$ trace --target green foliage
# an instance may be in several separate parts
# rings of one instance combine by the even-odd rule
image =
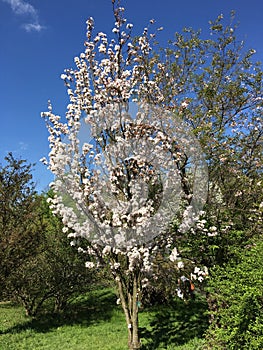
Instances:
[[[214,269],[209,285],[209,289],[211,293],[210,299],[213,299],[214,309],[212,316],[213,322],[207,335],[208,339],[208,349],[234,349],[232,350],[244,349],[259,350],[263,348],[263,296],[262,292],[263,278],[263,242],[259,240],[253,244],[246,247],[240,254],[240,262],[237,264],[230,263],[222,268],[218,267]]]
[[[222,15],[210,23],[211,38],[203,39],[201,32],[186,28],[182,33],[175,33],[175,39],[170,41],[168,47],[162,48],[155,45],[143,71],[149,79],[156,81],[164,97],[160,103],[163,107],[172,111],[175,117],[184,121],[191,129],[201,145],[207,161],[209,178],[207,202],[204,208],[205,214],[201,219],[205,220],[205,225],[197,226],[184,235],[177,231],[182,218],[178,212],[172,230],[178,250],[182,258],[211,267],[225,264],[236,256],[240,247],[244,247],[251,238],[260,235],[263,227],[262,214],[263,193],[262,188],[263,139],[262,118],[263,98],[262,65],[254,60],[255,50],[247,49],[244,42],[239,42],[236,36],[237,27],[233,12],[230,18],[225,20]],[[192,190],[189,178],[182,176],[182,185],[186,183],[188,187],[187,192],[191,196]],[[155,103],[154,96],[146,96],[149,102]],[[211,231],[211,226],[217,230]]]
[[[69,300],[74,294],[84,292],[91,289],[96,280],[96,272],[92,274],[85,266],[85,262],[86,256],[78,252],[75,248],[70,246],[70,241],[62,231],[63,226],[61,220],[53,215],[47,203],[48,195],[43,195],[38,198],[39,205],[36,210],[39,216],[39,220],[35,228],[41,232],[42,240],[36,247],[35,254],[29,258],[24,260],[10,275],[6,282],[6,297],[10,298],[22,304],[25,308],[27,315],[34,316],[39,312],[41,307],[46,300],[52,298],[55,312],[60,311],[66,307]]]
[[[29,259],[37,253],[37,249],[42,239],[41,230],[38,230],[37,225],[39,218],[37,208],[39,204],[32,180],[31,170],[32,164],[26,164],[26,160],[15,159],[11,152],[5,158],[5,165],[0,165],[0,286],[0,294],[2,294],[7,279],[25,260]]]

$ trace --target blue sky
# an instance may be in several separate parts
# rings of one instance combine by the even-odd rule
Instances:
[[[0,96],[1,101],[0,128],[0,164],[8,152],[12,152],[16,156],[36,164],[33,175],[39,191],[46,189],[48,184],[52,180],[52,176],[39,159],[48,154],[48,135],[43,121],[40,116],[41,111],[46,111],[48,99],[52,101],[55,113],[64,114],[68,102],[65,88],[60,76],[65,68],[74,67],[73,58],[83,52],[83,43],[85,39],[86,20],[91,15],[95,20],[95,30],[110,33],[113,23],[113,18],[111,8],[111,0],[15,0],[0,0]],[[237,19],[240,23],[238,34],[240,38],[246,41],[248,48],[254,48],[257,52],[256,58],[263,62],[263,24],[262,20],[263,6],[262,0],[161,0],[157,1],[149,0],[123,0],[122,5],[126,10],[126,17],[134,26],[136,32],[140,33],[153,17],[156,21],[158,26],[163,26],[162,40],[172,39],[175,31],[179,31],[187,25],[197,29],[201,28],[204,34],[208,32],[208,20],[214,19],[222,12],[226,18],[231,10],[235,10]]]

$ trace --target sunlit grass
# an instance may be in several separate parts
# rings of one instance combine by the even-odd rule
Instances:
[[[26,317],[23,308],[7,303],[0,304],[0,349],[7,350],[95,350],[127,350],[127,336],[124,316],[119,306],[116,305],[116,298],[112,290],[101,290],[82,297],[77,298],[67,311],[59,315],[47,313],[36,319]],[[142,350],[197,350],[202,348],[202,341],[201,337],[206,325],[204,313],[204,306],[201,301],[191,305],[185,305],[180,300],[173,305],[140,311],[140,331],[142,339]]]

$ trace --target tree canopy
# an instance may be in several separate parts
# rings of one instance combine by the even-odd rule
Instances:
[[[65,232],[76,242],[81,238],[86,238],[88,244],[82,248],[94,257],[86,264],[90,268],[103,264],[110,266],[116,284],[127,323],[129,349],[138,349],[140,345],[138,330],[138,307],[143,289],[152,280],[158,279],[158,262],[169,260],[178,276],[201,281],[207,276],[207,269],[238,259],[236,249],[238,245],[245,249],[247,242],[261,233],[262,225],[262,115],[263,99],[261,66],[253,61],[254,50],[246,51],[235,35],[236,27],[232,16],[229,24],[225,24],[222,15],[210,23],[211,38],[202,40],[201,33],[186,28],[163,48],[155,41],[153,20],[140,36],[132,36],[132,25],[125,20],[124,11],[119,2],[112,1],[115,20],[112,39],[102,32],[95,33],[93,17],[88,19],[85,51],[75,58],[76,68],[65,70],[61,77],[68,89],[69,103],[65,119],[55,115],[50,103],[48,112],[43,113],[50,134],[49,139],[51,150],[47,164],[57,178],[52,185],[55,192],[51,208],[62,217]],[[168,226],[164,224],[165,215],[160,215],[162,206],[167,205],[174,210]],[[87,141],[79,138],[82,124],[88,125]],[[135,117],[131,111],[131,101],[140,104]],[[148,238],[143,240],[133,240],[134,236]],[[158,231],[158,235],[149,235],[149,231]],[[199,155],[197,163],[194,155]],[[205,192],[205,203],[202,196]]]

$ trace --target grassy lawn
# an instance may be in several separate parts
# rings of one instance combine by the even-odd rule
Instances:
[[[120,307],[116,305],[116,298],[112,290],[100,290],[76,299],[64,314],[56,315],[47,313],[36,319],[26,317],[23,308],[7,303],[0,303],[0,350],[7,350],[127,350],[127,338],[125,320]],[[207,326],[207,319],[205,315],[205,303],[200,300],[186,304],[180,300],[173,302],[171,305],[140,311],[140,332],[142,340],[142,350],[195,350],[202,349],[202,335]]]

